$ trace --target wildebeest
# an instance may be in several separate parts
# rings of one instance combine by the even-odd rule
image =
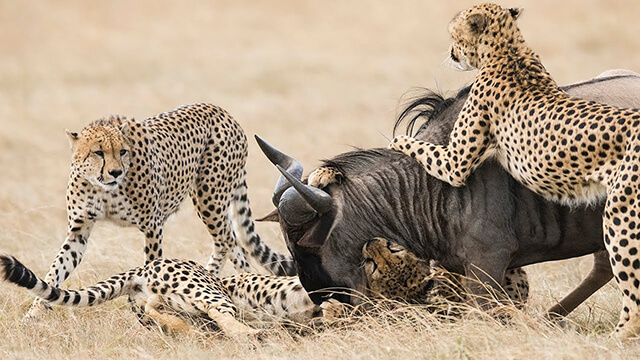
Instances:
[[[374,237],[383,237],[400,244],[425,259],[435,259],[446,269],[495,285],[494,279],[501,281],[506,269],[547,261],[565,259],[603,251],[601,220],[602,206],[572,209],[548,201],[528,190],[514,180],[496,163],[490,162],[478,169],[463,188],[454,188],[427,175],[418,163],[406,155],[383,149],[351,151],[326,161],[321,166],[334,167],[343,174],[342,182],[332,184],[321,190],[298,183],[292,188],[282,176],[277,184],[273,199],[279,213],[280,224],[288,247],[295,259],[302,284],[309,291],[314,302],[319,303],[324,295],[319,290],[330,288],[347,288],[363,291],[365,286],[361,252],[364,242]],[[427,118],[415,137],[433,143],[446,143],[457,116],[467,96],[469,88],[465,88],[449,100],[432,93],[410,104],[402,117],[409,117],[417,111],[420,118]],[[594,79],[564,87],[570,95],[617,106],[640,107],[640,75],[625,73],[608,73]],[[610,268],[606,265],[606,257],[597,257],[596,267],[587,282],[552,310],[563,314],[571,310],[611,278]],[[279,164],[298,179],[302,178],[302,168],[297,162],[264,143],[260,145],[272,162]],[[466,290],[474,294],[481,294],[485,291],[481,285]],[[348,295],[336,295],[341,301],[349,301]]]

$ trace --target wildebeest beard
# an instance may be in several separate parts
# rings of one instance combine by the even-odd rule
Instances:
[[[314,302],[319,303],[326,293],[312,293],[321,289],[345,288],[363,291],[365,287],[361,250],[365,242],[375,237],[383,237],[400,244],[424,259],[435,259],[448,271],[469,275],[470,268],[479,269],[500,282],[505,269],[546,261],[571,258],[604,250],[601,225],[602,207],[574,209],[552,203],[526,189],[507,174],[497,163],[490,161],[476,170],[463,188],[454,188],[429,176],[415,160],[403,154],[384,149],[354,150],[325,161],[322,165],[336,168],[344,176],[340,183],[327,186],[324,191],[332,196],[332,211],[319,213],[301,225],[288,224],[280,215],[280,223],[288,247],[294,257],[302,284],[309,291]],[[446,100],[432,93],[412,103],[405,115],[415,112],[429,117],[416,136],[432,143],[445,143],[467,94],[464,89],[456,97]],[[614,79],[604,78],[567,88],[570,94],[619,106],[635,100],[607,92],[603,84]],[[420,104],[428,104],[427,109],[419,110]]]

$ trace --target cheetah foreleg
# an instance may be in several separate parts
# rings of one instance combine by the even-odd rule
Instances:
[[[430,175],[457,187],[463,186],[470,175],[488,156],[491,137],[489,130],[490,115],[481,110],[480,105],[467,101],[463,107],[455,126],[450,136],[449,144],[445,146],[432,144],[406,136],[398,136],[389,144],[389,148],[402,152],[418,161]],[[474,83],[474,87],[478,85]]]
[[[68,277],[79,264],[87,248],[87,243],[94,221],[83,218],[76,218],[69,221],[68,232],[66,238],[54,260],[44,280],[49,284],[55,287],[59,287]],[[50,309],[50,305],[41,299],[36,299],[25,316],[30,319],[37,319],[41,317],[46,310]]]

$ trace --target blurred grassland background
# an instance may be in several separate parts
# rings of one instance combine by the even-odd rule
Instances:
[[[64,129],[78,130],[91,121],[108,114],[122,114],[142,119],[187,103],[210,102],[224,107],[241,123],[248,136],[257,133],[282,150],[300,159],[310,172],[320,160],[357,147],[386,147],[402,94],[419,85],[450,95],[473,80],[474,73],[460,73],[442,65],[449,43],[447,24],[455,13],[477,3],[469,1],[53,1],[0,1],[0,227],[0,250],[14,254],[43,276],[64,238],[66,229],[65,196],[70,154]],[[32,299],[13,287],[0,283],[0,356],[4,358],[136,357],[243,358],[435,358],[635,358],[640,347],[634,343],[623,345],[607,337],[618,317],[619,297],[613,284],[608,285],[570,317],[566,328],[547,327],[539,320],[545,309],[572,289],[591,266],[590,258],[529,266],[532,289],[531,305],[508,326],[470,319],[451,324],[440,323],[415,309],[411,321],[394,321],[395,314],[299,339],[278,328],[262,343],[239,343],[210,337],[171,337],[140,329],[123,300],[92,309],[73,311],[59,309],[37,324],[20,322]],[[526,8],[519,22],[525,37],[561,85],[585,79],[611,68],[640,69],[640,2],[636,1],[503,1],[503,5]],[[142,263],[143,236],[136,230],[103,223],[95,226],[84,261],[67,282],[70,288],[88,284]],[[165,230],[165,255],[205,261],[211,250],[211,240],[188,202]],[[270,194],[277,175],[251,138],[248,168],[249,193],[256,216],[271,211]],[[285,252],[277,225],[259,223],[258,230],[266,241]]]

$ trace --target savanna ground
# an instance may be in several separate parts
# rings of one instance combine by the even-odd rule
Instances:
[[[441,65],[449,43],[446,25],[456,12],[475,3],[468,1],[309,2],[303,1],[227,2],[196,1],[184,2],[145,1],[77,2],[65,1],[48,2],[0,0],[0,251],[12,253],[43,276],[66,234],[64,195],[69,165],[69,148],[63,129],[79,130],[88,122],[106,114],[121,113],[141,119],[186,103],[211,102],[230,110],[249,135],[257,133],[300,160],[311,170],[320,160],[356,147],[387,146],[400,95],[418,85],[450,93],[471,81],[474,73],[459,73]],[[418,309],[404,309],[402,316],[394,313],[300,338],[278,328],[262,342],[243,343],[207,336],[173,337],[141,329],[123,299],[95,308],[72,311],[58,308],[39,323],[26,323],[21,320],[32,300],[26,293],[6,284],[0,285],[0,358],[11,358],[247,358],[635,358],[640,348],[637,342],[622,344],[608,336],[617,319],[620,300],[612,282],[569,317],[567,327],[550,327],[541,319],[545,309],[571,290],[590,268],[590,257],[528,267],[532,288],[530,305],[507,326],[475,318],[452,323],[440,323]],[[608,68],[640,69],[640,2],[556,1],[502,2],[527,9],[520,21],[523,33],[561,84],[589,78]],[[101,223],[94,229],[84,261],[67,282],[68,288],[86,285],[142,263],[143,236],[138,231]],[[212,248],[208,235],[188,202],[165,231],[165,254],[205,261]],[[248,168],[250,195],[255,215],[271,211],[270,193],[277,174],[251,140]],[[285,250],[278,228],[272,224],[258,224],[258,230],[273,247]]]

